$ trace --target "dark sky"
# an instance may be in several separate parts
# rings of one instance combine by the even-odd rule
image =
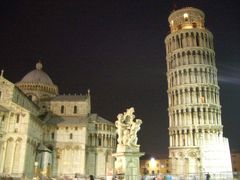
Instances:
[[[114,122],[118,113],[125,111],[127,107],[135,106],[136,117],[144,120],[139,135],[139,141],[141,145],[141,150],[147,153],[168,153],[168,132],[166,67],[164,38],[170,32],[167,19],[173,8],[173,1],[169,0],[80,0],[53,1],[48,0],[36,1],[0,1],[0,55],[1,61],[0,68],[5,70],[4,74],[6,78],[13,82],[20,81],[23,76],[35,67],[36,63],[40,57],[45,70],[58,86],[61,93],[85,93],[90,87],[92,98],[92,111],[109,120]],[[240,149],[239,113],[240,87],[240,44],[240,13],[237,0],[198,0],[186,1],[180,0],[177,4],[177,8],[191,6],[202,9],[206,15],[206,26],[214,34],[215,42],[216,59],[218,70],[219,83],[221,90],[221,99],[224,130],[224,136],[228,137],[232,149]]]

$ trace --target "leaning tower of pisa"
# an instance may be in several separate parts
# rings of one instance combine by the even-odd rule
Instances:
[[[221,119],[221,107],[219,99],[219,88],[217,78],[217,69],[215,63],[215,54],[213,44],[213,34],[205,27],[204,22],[205,15],[201,10],[191,7],[187,7],[175,11],[171,13],[168,19],[170,26],[170,33],[165,39],[167,68],[169,112],[169,136],[170,140],[169,151],[169,156],[171,164],[171,173],[177,175],[182,175],[186,176],[191,175],[203,177],[205,173],[214,174],[214,177],[221,176],[231,178],[232,171],[228,139],[223,137],[223,127]]]

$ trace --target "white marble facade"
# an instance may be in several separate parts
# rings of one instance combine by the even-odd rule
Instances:
[[[213,35],[204,25],[205,15],[201,10],[190,7],[172,11],[168,19],[171,31],[169,35],[165,38],[167,67],[169,114],[169,135],[170,141],[169,152],[169,156],[171,164],[171,173],[175,175],[188,175],[203,176],[205,173],[230,174],[227,178],[231,178],[231,164],[228,140],[223,137],[223,127],[221,117],[221,107],[219,97],[219,88],[217,78],[217,69],[215,63],[215,54],[213,44]],[[220,162],[221,168],[219,166]]]
[[[91,174],[97,177],[103,177],[107,175],[112,175],[114,165],[114,161],[112,154],[116,148],[116,129],[113,123],[95,114],[91,113],[91,102],[90,91],[85,95],[59,95],[57,86],[52,81],[48,75],[42,69],[42,63],[37,63],[36,68],[23,77],[21,81],[15,84],[8,81],[3,75],[3,71],[0,77],[0,176],[25,177],[31,178],[34,177],[35,169],[37,164],[38,175],[57,177],[76,177],[87,176]]]

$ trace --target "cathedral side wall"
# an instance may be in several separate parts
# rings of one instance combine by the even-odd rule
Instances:
[[[63,116],[77,116],[86,115],[90,113],[90,110],[88,101],[52,101],[50,104],[50,110],[55,114]]]
[[[5,108],[7,112],[1,111],[0,134],[1,134],[0,141],[0,159],[1,157],[0,166],[0,174],[12,174],[17,177],[21,177],[26,176],[31,177],[34,163],[37,143],[41,143],[42,133],[43,133],[40,120],[36,118],[37,110],[36,106],[20,91],[13,86],[6,83],[0,87],[1,94],[3,98],[0,99],[0,105]],[[29,144],[35,146],[31,149]]]

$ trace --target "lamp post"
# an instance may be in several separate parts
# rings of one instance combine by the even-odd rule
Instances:
[[[155,175],[156,166],[156,162],[155,158],[151,157],[153,158],[151,158],[149,163],[152,175],[156,176]]]
[[[155,158],[151,158],[150,161],[150,167],[153,169],[157,168],[156,167],[156,162]]]
[[[34,162],[34,178],[32,179],[36,180],[39,180],[38,171],[38,162],[36,162],[38,161]]]

